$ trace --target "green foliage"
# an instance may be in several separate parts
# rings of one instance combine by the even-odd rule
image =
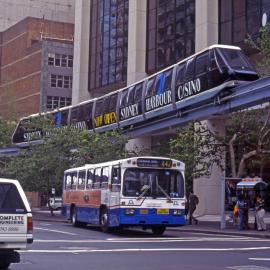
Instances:
[[[29,191],[34,191],[49,192],[52,187],[56,188],[57,193],[61,193],[63,173],[66,169],[73,167],[81,166],[87,163],[95,163],[124,158],[127,154],[124,149],[127,138],[116,131],[102,134],[90,133],[85,130],[80,130],[69,127],[58,129],[53,129],[48,126],[48,123],[40,123],[50,136],[47,136],[42,144],[38,144],[32,145],[28,148],[20,151],[20,155],[11,158],[6,167],[1,170],[0,175],[9,177],[19,179],[25,189]]]
[[[15,128],[15,122],[9,121],[4,120],[0,119],[0,147],[7,147],[11,145],[11,137],[13,132]]]
[[[212,166],[215,164],[222,168],[222,158],[224,154],[223,150],[223,145],[217,142],[217,137],[209,131],[206,126],[205,126],[200,123],[194,123],[192,122],[179,131],[176,138],[170,140],[170,157],[180,160],[184,162],[186,166],[186,179],[187,189],[191,189],[193,184],[193,179],[205,175],[210,175]]]
[[[260,60],[256,66],[258,72],[262,77],[269,76],[270,74],[270,44],[269,29],[270,25],[268,24],[267,24],[259,29],[259,37],[255,40],[253,36],[249,35],[245,41],[248,45],[249,45],[254,49],[259,52],[259,56]]]

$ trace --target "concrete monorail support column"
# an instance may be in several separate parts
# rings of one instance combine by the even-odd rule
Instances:
[[[129,8],[128,43],[128,55],[127,78],[127,86],[146,77],[147,75],[145,71],[146,55],[146,35],[147,1],[143,0],[129,0]],[[132,139],[127,143],[126,148],[129,151],[139,152],[150,153],[151,145],[151,136],[145,136],[133,139]]]
[[[225,175],[221,168],[215,165],[211,169],[209,176],[203,176],[197,179],[194,179],[193,185],[194,193],[198,195],[200,201],[198,206],[196,210],[196,215],[215,214],[220,214],[221,204],[221,179],[223,179]],[[225,124],[226,120],[223,116],[209,120],[203,121],[202,124],[206,125],[211,132],[221,136],[225,136]],[[222,162],[225,164],[225,150],[224,155]]]
[[[75,25],[74,48],[73,78],[72,100],[72,104],[76,104],[82,101],[89,99],[90,97],[88,90],[88,79],[89,57],[89,47],[90,25],[90,10],[91,0],[75,0]]]
[[[127,83],[128,85],[146,77],[147,75],[145,71],[146,51],[146,21],[147,1],[143,0],[129,0],[129,8],[128,43],[128,56],[127,79]]]
[[[195,52],[199,51],[211,45],[218,43],[218,0],[196,0],[196,5],[195,10],[196,14],[195,23],[196,21],[195,32]],[[214,166],[211,171],[209,176],[205,176],[198,179],[194,179],[193,187],[194,191],[200,198],[200,202],[197,208],[196,213],[197,215],[208,214],[215,214],[220,213],[220,206],[221,178],[224,177],[221,169],[216,166]],[[207,125],[210,130],[220,133],[225,135],[225,126],[223,118],[218,118],[205,121],[202,123]],[[225,156],[224,161],[225,163]]]
[[[213,44],[217,44],[218,42],[218,2],[220,1],[214,0],[196,0],[196,4],[195,11],[196,12],[195,19],[195,25],[196,23],[195,30],[195,50],[196,52],[201,50]]]

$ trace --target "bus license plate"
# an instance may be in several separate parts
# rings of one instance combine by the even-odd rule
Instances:
[[[148,214],[148,210],[146,209],[141,209],[140,212],[140,214]]]
[[[157,214],[159,214],[168,215],[169,213],[169,209],[157,209]]]

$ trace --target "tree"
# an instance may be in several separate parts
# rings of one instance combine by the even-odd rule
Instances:
[[[21,150],[20,155],[12,158],[5,169],[0,172],[1,175],[19,179],[24,188],[29,191],[34,191],[49,192],[53,186],[59,194],[61,193],[62,181],[64,170],[73,167],[81,166],[87,163],[92,163],[103,162],[115,159],[119,159],[124,157],[129,154],[125,152],[124,148],[128,138],[116,131],[102,134],[90,133],[85,130],[80,130],[69,127],[58,129],[50,129],[42,122],[43,128],[45,127],[50,136],[44,138],[44,142],[41,144],[30,145],[28,149]]]
[[[260,76],[264,77],[270,75],[270,44],[269,29],[270,25],[268,22],[266,25],[261,27],[259,30],[259,35],[256,39],[251,35],[248,34],[247,38],[245,42],[258,53],[258,60],[259,60],[256,65],[256,68]]]
[[[0,148],[5,147],[7,147],[11,145],[11,137],[13,132],[15,128],[15,123],[14,121],[10,121],[4,120],[0,118]]]
[[[264,164],[269,159],[270,149],[270,108],[268,107],[261,109],[253,109],[236,112],[231,114],[230,123],[227,128],[227,134],[225,142],[227,146],[228,150],[230,163],[229,163],[227,171],[231,171],[227,173],[233,177],[242,177],[246,174],[259,174],[262,176]]]
[[[214,134],[204,125],[200,122],[191,122],[180,130],[178,132],[176,137],[170,140],[170,157],[180,160],[185,163],[186,167],[185,175],[186,177],[186,188],[191,189],[193,185],[193,179],[205,175],[209,175],[211,171],[212,166],[215,164],[223,169],[222,162],[224,154],[223,141],[221,145],[217,140],[218,137]]]

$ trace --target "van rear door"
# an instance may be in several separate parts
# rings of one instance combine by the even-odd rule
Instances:
[[[32,216],[30,208],[25,195],[21,187],[18,182],[14,180],[4,182],[6,181],[1,180],[0,183],[0,248],[7,248],[16,249],[25,248],[27,243],[31,243],[33,241],[32,230]],[[29,223],[31,226],[31,231],[29,231]]]

